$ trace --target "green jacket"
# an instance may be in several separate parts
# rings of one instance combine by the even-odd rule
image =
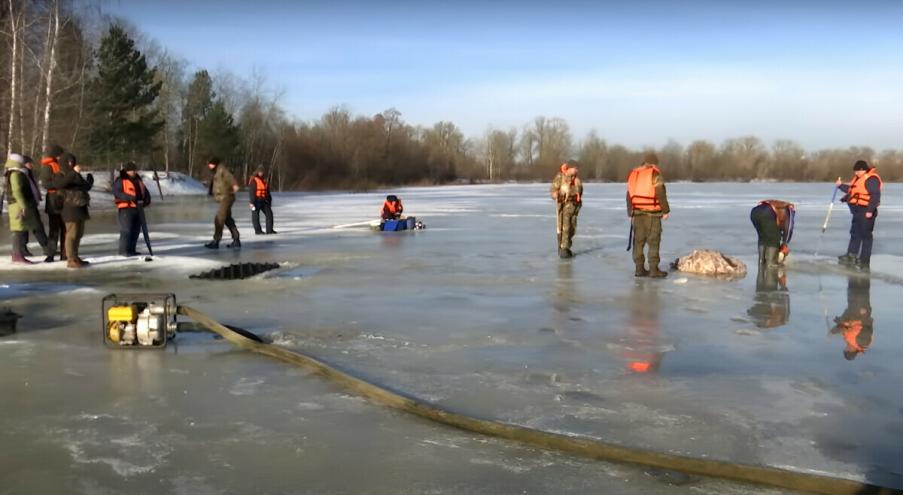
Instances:
[[[233,186],[238,184],[232,173],[223,165],[219,165],[216,169],[212,183],[212,194],[217,202],[222,202],[230,197],[233,198],[235,194]]]
[[[27,175],[27,169],[16,161],[8,160],[5,165],[5,173],[7,184],[8,213],[11,232],[27,232],[39,228],[40,224],[38,214],[37,202]]]

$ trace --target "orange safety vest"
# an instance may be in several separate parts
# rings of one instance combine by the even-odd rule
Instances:
[[[850,350],[858,352],[863,352],[867,350],[858,343],[857,338],[861,332],[863,327],[862,322],[858,320],[846,321],[842,323],[844,329],[842,334],[843,338]]]
[[[60,174],[60,166],[56,158],[52,157],[46,157],[41,159],[41,163],[43,166],[47,166],[51,168],[52,175]],[[56,193],[58,189],[48,187],[47,190],[48,193]]]
[[[776,218],[776,221],[779,227],[782,227],[782,225],[786,211],[783,216],[779,210],[793,208],[793,203],[788,203],[780,209],[774,205],[773,200],[764,200],[759,203],[759,205],[765,205],[769,206],[774,213]]]
[[[880,188],[883,189],[883,182],[877,173],[876,168],[873,167],[866,172],[861,178],[854,176],[850,183],[848,203],[852,205],[864,206],[868,206],[871,198],[865,184],[869,178],[874,177],[878,179]]]
[[[633,209],[655,212],[662,210],[662,206],[656,196],[653,178],[654,173],[661,173],[657,167],[653,166],[649,167],[642,166],[636,168],[631,171],[627,179],[627,189],[629,198]]]
[[[582,202],[582,195],[578,192],[574,192],[574,197],[577,204],[581,204]],[[577,177],[575,176],[571,178],[569,186],[576,189],[576,185]],[[565,179],[566,181],[567,177],[565,174],[564,181]]]
[[[121,181],[122,186],[122,190],[124,194],[143,198],[147,193],[146,189],[142,181],[141,183],[141,195],[136,194],[136,189],[133,181],[127,178],[123,178]],[[136,208],[138,203],[131,201],[127,201],[116,199],[114,201],[118,209],[129,208]]]
[[[268,195],[268,185],[266,181],[256,175],[253,175],[249,184],[252,182],[255,183],[255,197],[258,199],[266,199]]]
[[[381,216],[385,212],[386,212],[394,216],[402,211],[403,207],[400,199],[394,202],[391,202],[387,200],[384,203],[383,208],[381,212]]]

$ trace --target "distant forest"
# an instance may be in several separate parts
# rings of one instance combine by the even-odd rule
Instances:
[[[92,3],[60,0],[5,0],[0,11],[0,141],[5,149],[38,157],[47,144],[56,143],[75,153],[83,164],[94,170],[114,169],[129,159],[147,168],[185,172],[205,180],[207,157],[218,155],[241,177],[247,179],[257,166],[265,166],[276,189],[363,189],[385,185],[522,180],[549,180],[563,160],[576,159],[585,180],[623,181],[631,168],[639,164],[644,151],[610,143],[594,131],[581,138],[574,138],[565,119],[539,116],[519,128],[487,130],[481,137],[466,137],[453,122],[441,121],[429,127],[408,124],[394,107],[374,115],[357,115],[338,105],[313,122],[289,117],[281,103],[281,93],[272,90],[262,74],[240,77],[230,73],[186,72],[188,64],[123,20],[105,18]],[[657,150],[667,180],[720,181],[776,180],[781,181],[832,181],[839,176],[849,177],[854,160],[865,159],[878,166],[884,180],[903,180],[903,152],[896,150],[879,151],[864,147],[807,151],[790,139],[768,143],[747,135],[715,144],[701,139],[685,146],[672,141]]]

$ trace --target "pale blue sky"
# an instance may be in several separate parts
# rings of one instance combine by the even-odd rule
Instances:
[[[458,124],[468,136],[479,136],[489,127],[520,127],[538,115],[563,117],[578,140],[593,128],[605,139],[631,146],[660,145],[673,138],[685,145],[698,138],[716,141],[751,133],[764,139],[793,138],[808,148],[862,145],[903,148],[903,1],[870,1],[738,2],[691,0],[681,2],[499,1],[394,1],[354,2],[301,1],[107,0],[103,11],[127,18],[148,35],[196,67],[247,75],[254,69],[264,74],[272,87],[282,90],[285,110],[301,119],[316,119],[332,106],[345,104],[356,113],[371,114],[395,106],[408,123],[427,125],[446,119]]]

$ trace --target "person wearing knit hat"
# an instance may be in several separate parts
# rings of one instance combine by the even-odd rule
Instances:
[[[659,269],[660,257],[659,253],[662,231],[662,220],[668,218],[670,211],[664,179],[658,167],[659,160],[655,152],[647,152],[644,156],[642,165],[632,170],[627,179],[627,209],[633,232],[633,243],[629,248],[633,249],[633,258],[636,266],[635,277],[665,278],[667,274]],[[645,245],[648,245],[649,270],[646,269]]]
[[[25,236],[27,232],[37,229],[40,225],[37,206],[40,194],[35,183],[28,179],[28,173],[23,156],[12,152],[8,157],[4,169],[5,186],[8,196],[8,209],[9,227],[11,232],[12,248],[11,259],[13,263],[29,265],[33,263],[25,257]]]
[[[259,166],[255,171],[255,173],[250,179],[248,183],[249,203],[252,214],[252,224],[257,235],[266,234],[275,234],[272,209],[271,210],[272,200],[269,186],[265,178],[265,170],[263,166]],[[261,228],[260,217],[261,212],[265,214],[266,232]]]
[[[52,184],[55,176],[63,172],[58,159],[64,154],[63,148],[55,144],[50,144],[45,149],[40,164],[38,175],[41,185],[46,189],[45,202],[45,212],[48,217],[47,233],[50,250],[44,262],[52,262],[56,253],[60,252],[60,260],[66,260],[64,245],[65,241],[65,224],[61,217],[63,202],[57,190]]]
[[[213,240],[204,246],[210,249],[218,249],[224,227],[229,229],[232,239],[228,247],[241,248],[240,234],[232,216],[232,207],[235,201],[235,193],[239,190],[239,186],[233,174],[221,162],[219,158],[213,156],[208,162],[208,168],[213,172],[209,192],[219,204],[218,212],[214,220],[214,233]]]
[[[853,165],[854,175],[849,183],[845,185],[839,177],[835,184],[846,195],[840,200],[847,203],[852,214],[851,235],[846,254],[842,255],[838,259],[841,264],[853,267],[863,271],[868,271],[870,267],[870,260],[873,242],[873,233],[880,203],[883,183],[875,168],[870,166],[865,160],[858,160]]]
[[[62,200],[61,218],[65,223],[65,252],[68,268],[81,268],[88,265],[87,261],[81,259],[79,255],[80,243],[85,231],[85,223],[90,217],[88,209],[90,198],[89,192],[93,185],[94,180],[93,175],[89,173],[84,178],[81,174],[81,167],[74,154],[65,153],[60,157],[62,173],[54,175],[52,185],[58,190]]]
[[[578,171],[576,161],[570,160],[561,166],[563,172],[556,178],[558,187],[554,195],[557,207],[558,245],[558,253],[560,258],[564,259],[574,257],[571,249],[573,238],[576,232],[577,224],[577,217],[582,206],[582,199],[583,189],[582,182],[577,175]]]
[[[112,191],[117,209],[118,220],[120,231],[118,250],[119,255],[129,257],[138,256],[137,245],[142,226],[142,217],[139,208],[145,208],[151,204],[151,196],[137,171],[137,165],[133,162],[129,162],[124,165],[119,177],[112,184]]]

